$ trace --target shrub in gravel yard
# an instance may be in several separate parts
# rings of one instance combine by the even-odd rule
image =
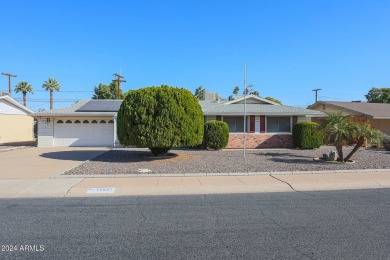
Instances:
[[[388,135],[384,134],[383,136],[382,145],[383,149],[388,150],[386,151],[390,151],[390,135]]]
[[[323,143],[323,135],[321,131],[321,128],[319,124],[312,122],[297,122],[293,127],[293,131],[292,135],[293,139],[293,142],[295,146],[303,149],[310,149],[319,148]]]
[[[190,91],[182,88],[180,89],[163,85],[160,87],[149,87],[136,90],[132,90],[128,92],[118,112],[117,125],[117,132],[120,143],[127,146],[132,145],[139,147],[148,147],[154,155],[164,155],[172,148],[194,146],[202,143],[204,116],[198,101]]]
[[[209,122],[207,122],[204,126],[204,141],[203,141],[205,146],[211,148],[218,150],[226,147],[228,143],[229,137],[229,129],[227,123],[220,121],[213,120]]]

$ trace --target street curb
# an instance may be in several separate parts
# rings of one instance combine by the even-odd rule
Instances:
[[[132,178],[155,177],[197,177],[220,176],[247,176],[270,175],[290,175],[325,174],[350,173],[360,173],[383,172],[390,172],[390,169],[364,169],[360,170],[342,170],[320,171],[289,171],[251,172],[227,173],[182,173],[174,174],[176,173],[152,174],[147,174],[143,173],[135,174],[106,174],[84,175],[62,175],[63,173],[57,175],[49,178],[53,179],[72,178]]]

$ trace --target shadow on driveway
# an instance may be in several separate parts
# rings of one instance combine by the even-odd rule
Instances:
[[[43,153],[39,155],[42,157],[51,159],[62,160],[79,161],[83,161],[90,160],[98,156],[107,152],[109,151],[105,150],[76,150],[74,151],[63,151],[53,152]]]

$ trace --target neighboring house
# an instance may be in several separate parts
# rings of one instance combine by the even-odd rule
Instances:
[[[118,143],[116,133],[116,117],[122,100],[84,100],[64,109],[59,109],[35,113],[34,117],[38,118],[38,146],[114,146]],[[311,117],[324,117],[323,112],[281,105],[257,96],[250,95],[246,96],[247,103],[246,107],[247,111],[247,148],[293,147],[291,134],[293,124],[299,121],[311,121]],[[199,101],[205,116],[205,121],[216,120],[224,121],[229,125],[230,135],[228,148],[243,148],[244,115],[244,97],[232,96],[230,100],[222,102],[214,100]]]
[[[376,128],[389,135],[390,135],[390,104],[382,103],[353,102],[322,101],[319,101],[307,108],[312,109],[327,113],[337,112],[341,112],[345,115],[361,116],[369,120]]]
[[[246,95],[246,148],[274,148],[293,147],[292,138],[292,128],[295,123],[302,121],[310,121],[314,117],[324,117],[323,113],[318,111],[282,105],[254,95]],[[222,102],[210,100],[199,101],[205,116],[205,121],[218,120],[224,121],[228,124],[230,133],[229,142],[227,148],[242,148],[244,137],[244,117],[245,97],[238,95],[229,96],[229,101]]]
[[[7,94],[0,93],[0,145],[9,144],[11,145],[28,143],[34,141],[34,136],[33,132],[34,120],[31,114],[34,112],[25,107],[18,102],[12,98]]]

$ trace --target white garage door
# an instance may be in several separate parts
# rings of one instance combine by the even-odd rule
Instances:
[[[57,146],[113,146],[114,140],[114,125],[112,120],[76,120],[69,119],[65,120],[56,120],[54,124],[54,145]]]

